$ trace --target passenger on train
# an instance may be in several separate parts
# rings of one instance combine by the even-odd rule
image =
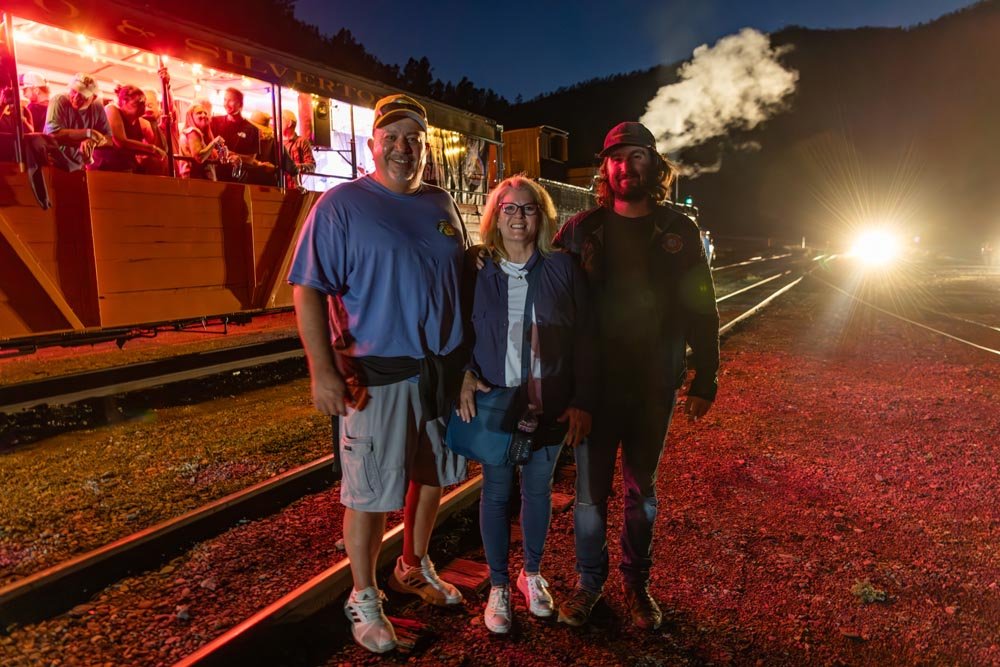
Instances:
[[[275,143],[275,134],[271,124],[271,115],[264,111],[258,110],[251,113],[250,118],[250,122],[254,124],[258,131],[260,139],[260,146],[258,155],[264,159],[270,158],[274,155]]]
[[[166,134],[169,129],[168,116],[163,113],[156,91],[149,89],[144,89],[146,104],[145,111],[143,117],[150,126],[154,140],[154,145],[165,151],[167,150]],[[178,143],[175,139],[173,146],[177,147]]]
[[[298,174],[311,173],[316,170],[316,162],[312,151],[312,147],[308,139],[296,133],[297,120],[294,112],[286,109],[282,111],[282,132],[284,149]],[[286,177],[288,187],[293,187],[296,183],[295,176],[289,173]]]
[[[226,88],[224,99],[226,115],[213,117],[211,121],[213,135],[222,137],[232,159],[232,164],[220,165],[218,172],[219,180],[234,181],[246,180],[255,183],[272,184],[276,167],[271,163],[260,159],[260,135],[258,127],[242,116],[244,100],[243,92],[235,88]],[[241,171],[246,176],[241,179]]]
[[[19,117],[22,128],[22,132],[29,133],[34,131],[31,115],[26,106],[22,106],[19,112],[15,110],[14,93],[14,88],[4,88],[0,93],[0,133],[13,136],[16,132],[17,120]]]
[[[22,91],[22,103],[27,102],[26,107],[32,119],[33,132],[42,132],[44,128],[49,102],[50,91],[47,80],[39,74],[34,72],[25,72],[20,76]]]
[[[95,151],[93,168],[106,171],[118,171],[162,175],[166,173],[166,152],[156,145],[157,138],[150,123],[143,117],[146,109],[146,94],[134,85],[118,85],[115,90],[117,101],[109,103],[105,108],[114,146],[110,148],[102,148]]]
[[[92,162],[95,147],[111,146],[111,130],[105,108],[97,102],[98,86],[95,80],[87,74],[78,73],[70,80],[66,94],[56,94],[50,101],[44,132],[53,136],[60,146],[60,151],[67,160],[59,165],[73,171],[81,169]]]
[[[178,162],[179,171],[182,177],[212,180],[217,180],[216,171],[216,164],[219,160],[218,146],[224,143],[222,137],[217,137],[213,135],[211,127],[211,119],[208,110],[198,104],[194,104],[189,109],[186,115],[185,127],[180,146],[181,154],[189,158]]]
[[[52,163],[51,155],[63,159],[54,138],[41,132],[32,132],[30,111],[24,106],[17,110],[13,86],[0,90],[0,161],[9,162],[19,160],[26,165],[32,190],[40,206],[44,209],[49,207],[50,203],[44,179],[39,167]],[[17,149],[17,137],[18,123],[20,123],[23,141],[20,155]]]

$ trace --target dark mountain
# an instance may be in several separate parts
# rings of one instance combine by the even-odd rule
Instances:
[[[1000,43],[1000,0],[988,0],[912,29],[812,30],[792,27],[771,35],[772,44],[792,47],[780,60],[785,67],[799,71],[798,87],[783,110],[752,131],[739,131],[681,153],[681,162],[711,164],[721,157],[721,171],[682,181],[681,193],[693,195],[702,209],[704,225],[723,233],[818,238],[837,242],[853,225],[894,219],[927,242],[969,249],[986,239],[1000,237]],[[575,166],[592,165],[606,130],[620,120],[638,119],[660,86],[675,82],[678,64],[587,82],[512,107],[501,119],[507,129],[547,123],[570,132],[570,161]]]

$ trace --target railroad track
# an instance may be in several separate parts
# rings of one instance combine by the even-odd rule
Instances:
[[[97,591],[130,573],[155,568],[199,540],[221,533],[240,519],[261,517],[276,511],[288,503],[310,492],[328,488],[340,480],[331,455],[177,517],[8,585],[0,590],[0,620],[4,625],[31,623],[58,614],[87,599]],[[181,664],[227,664],[242,651],[253,650],[255,638],[290,620],[305,617],[336,600],[350,585],[350,575],[346,560],[342,560],[327,571],[227,632]],[[799,282],[784,268],[774,275],[731,291],[719,298],[721,303],[737,296],[743,299],[764,289],[770,291],[765,299],[723,325],[726,331]],[[448,494],[443,502],[438,521],[443,523],[477,499],[482,479],[477,476]],[[400,526],[386,533],[382,558],[387,563],[398,554]],[[740,266],[752,266],[784,258],[763,258]],[[267,353],[282,354],[297,351],[293,348]],[[243,363],[239,358],[218,363]],[[151,376],[135,381],[152,382]]]
[[[167,384],[192,380],[304,356],[299,339],[293,336],[271,341],[177,356],[159,360],[78,373],[7,385],[0,388],[0,413],[13,413],[44,405],[63,405],[161,386]]]

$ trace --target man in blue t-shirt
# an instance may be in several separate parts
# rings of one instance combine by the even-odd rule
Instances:
[[[91,76],[78,72],[69,83],[67,93],[56,95],[49,104],[44,132],[55,138],[65,159],[65,167],[72,171],[82,169],[91,162],[94,148],[111,145],[111,130],[105,110],[98,98],[98,85]]]
[[[355,586],[345,606],[355,641],[376,654],[390,650],[397,644],[393,627],[382,611],[383,593],[376,587],[375,570],[385,525],[385,513],[405,507],[403,552],[389,581],[390,587],[441,606],[461,603],[459,590],[439,578],[426,552],[444,486],[464,479],[466,462],[443,446],[449,366],[462,367],[462,321],[459,305],[465,230],[454,201],[444,190],[421,183],[426,157],[427,112],[417,101],[404,95],[391,95],[378,101],[370,146],[376,167],[375,173],[332,189],[318,200],[303,228],[290,272],[299,329],[310,367],[313,401],[320,412],[340,418],[341,502],[345,505],[344,538]]]

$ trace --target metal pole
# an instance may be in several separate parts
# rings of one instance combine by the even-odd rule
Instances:
[[[18,164],[20,170],[23,174],[27,169],[24,146],[24,131],[20,99],[20,91],[16,67],[15,47],[13,37],[12,18],[9,13],[3,12],[2,17],[5,47],[3,74],[6,81],[10,81],[11,96],[10,101],[14,127],[15,137],[14,147],[15,151],[15,160]]]
[[[176,121],[171,93],[169,78],[169,74],[163,60],[162,56],[158,55],[157,58],[161,82],[163,105],[164,109],[161,109],[161,113],[168,109],[167,116],[168,120],[165,135],[168,173],[174,177],[178,176],[174,159],[173,130]]]
[[[350,138],[351,160],[352,168],[352,178],[357,179],[358,175],[356,146],[354,110],[353,104],[348,103],[350,122],[350,127],[351,131]]]
[[[272,117],[273,131],[275,139],[274,144],[274,154],[271,156],[277,160],[273,163],[277,166],[278,184],[279,188],[284,192],[286,179],[285,178],[284,162],[283,135],[281,131],[280,115],[282,110],[281,103],[280,86],[276,85],[272,85],[270,89],[272,96]]]

